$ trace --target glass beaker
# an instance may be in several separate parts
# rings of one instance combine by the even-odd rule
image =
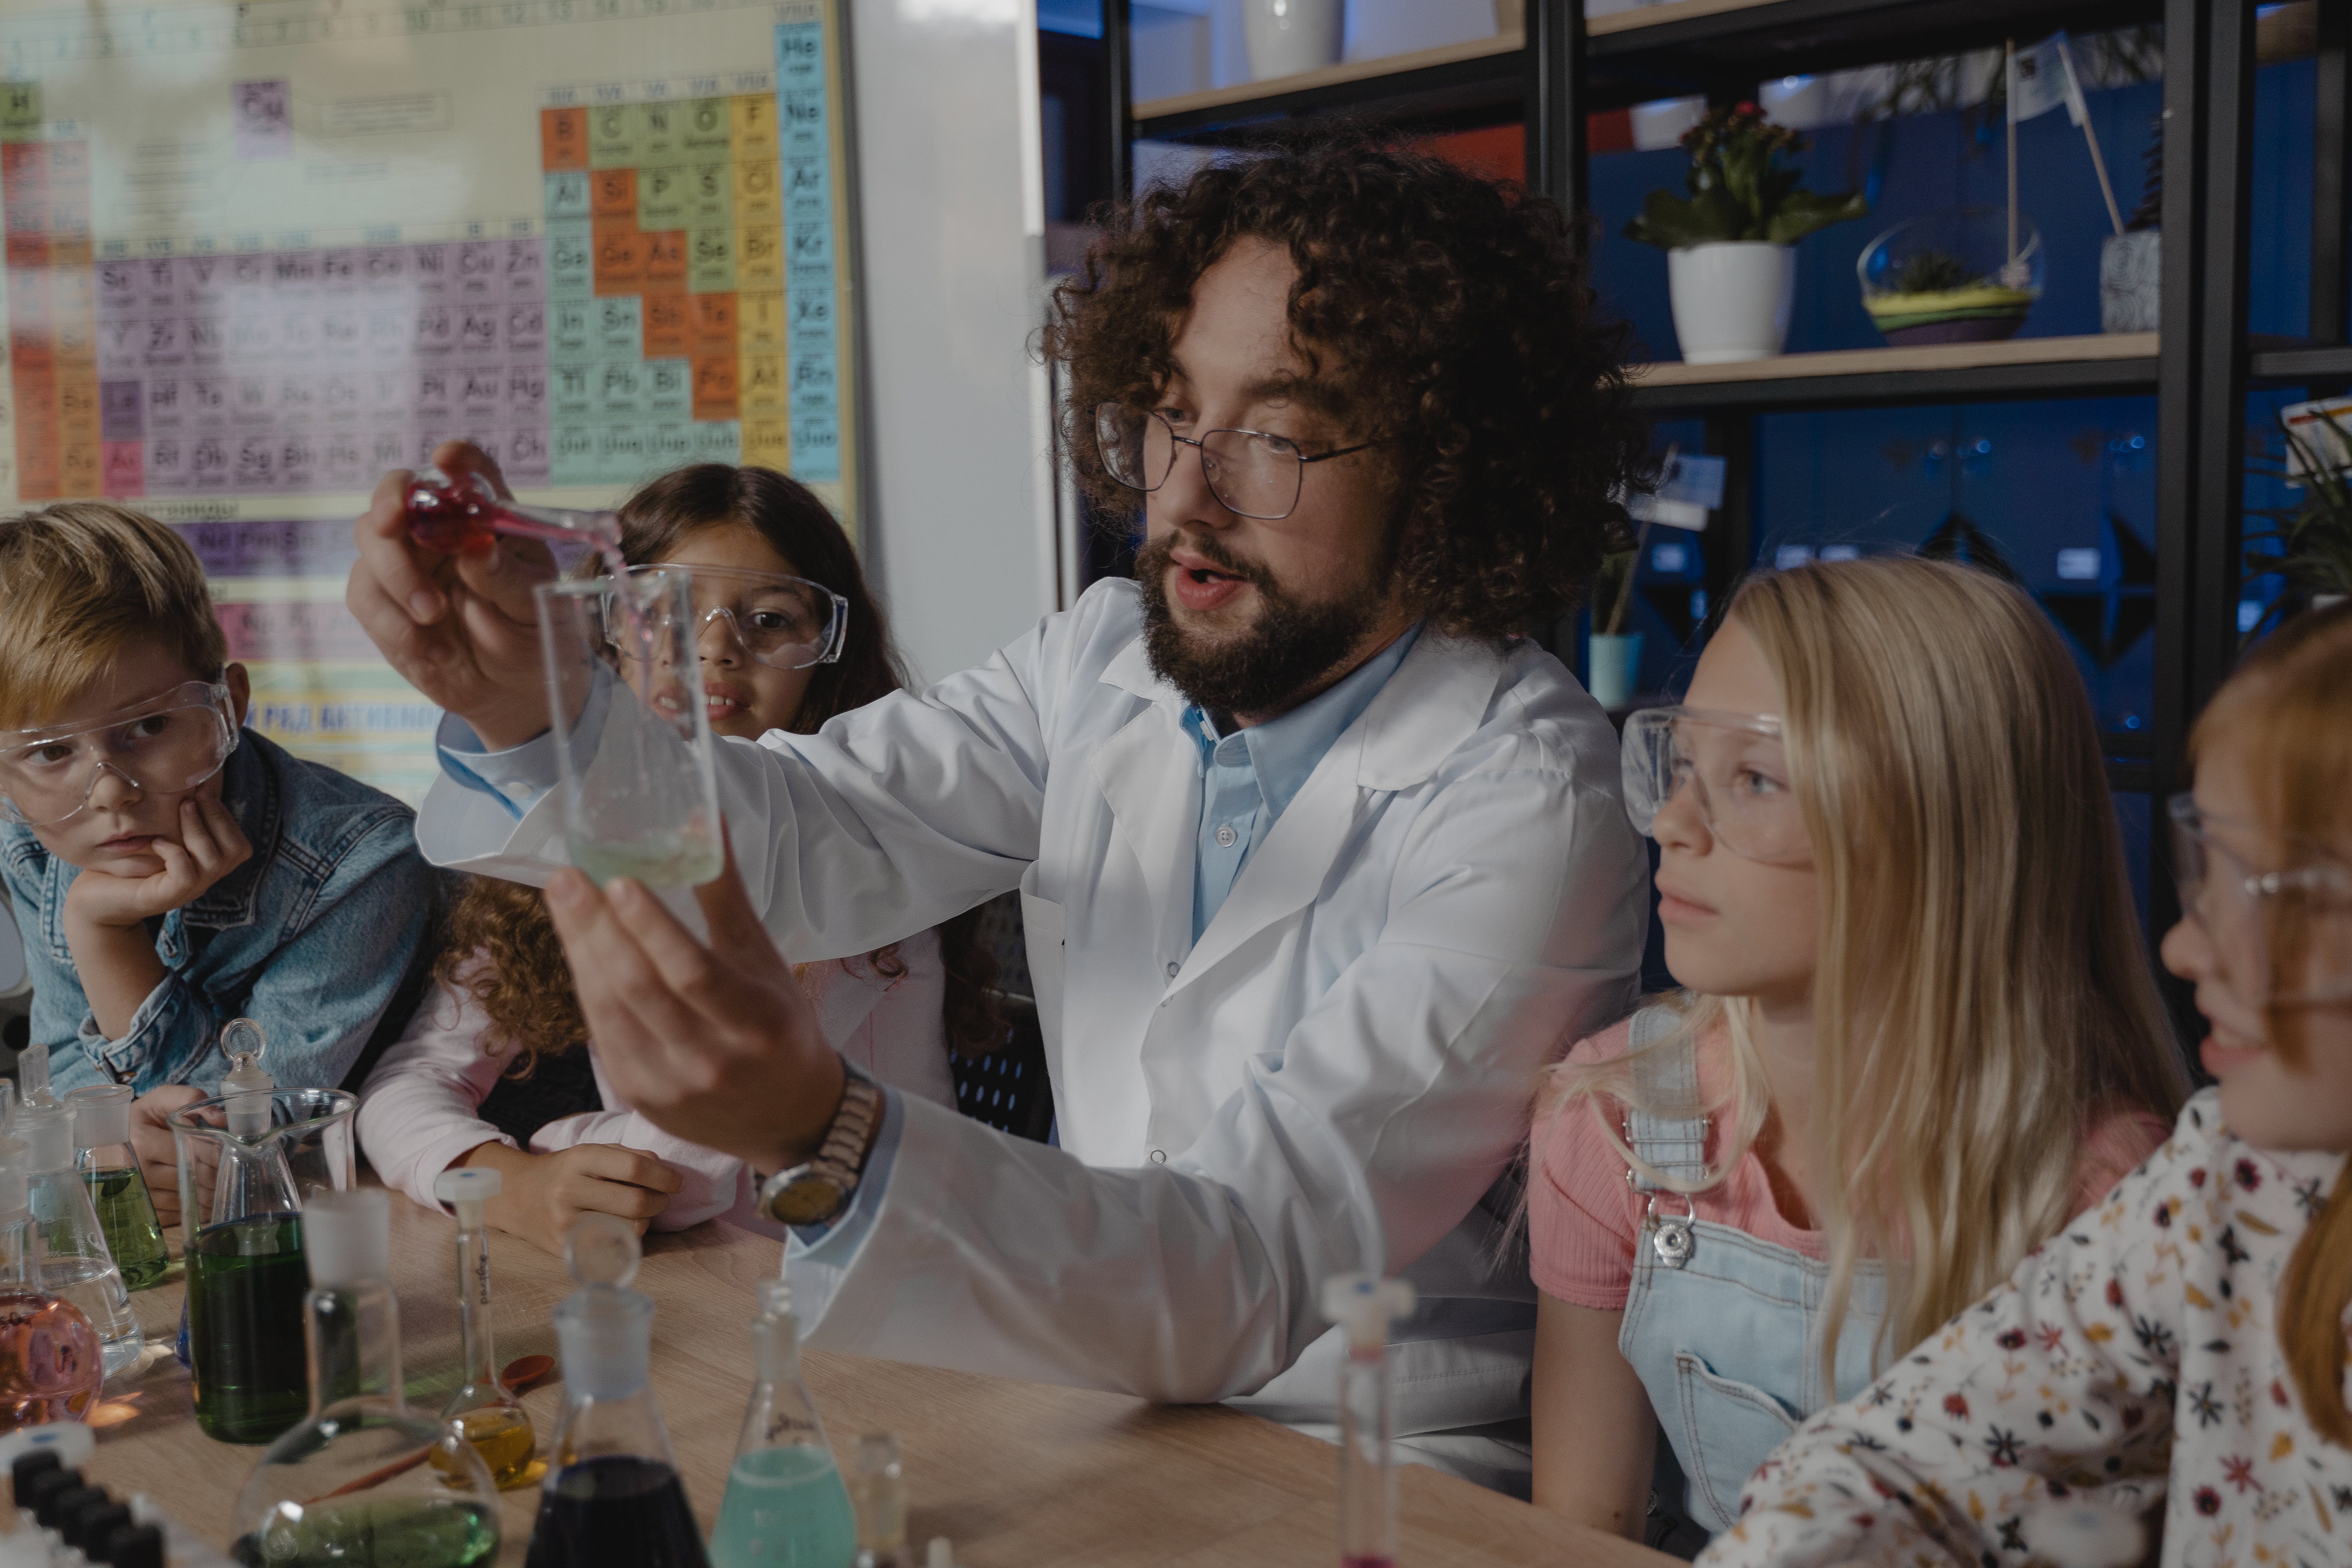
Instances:
[[[403,1396],[398,1304],[389,1279],[389,1196],[381,1188],[315,1194],[304,1218],[310,1289],[303,1303],[310,1415],[273,1443],[255,1468],[237,1501],[235,1554],[240,1562],[303,1568],[471,1568],[495,1556],[499,1543],[499,1510],[492,1479],[469,1444],[448,1426],[411,1414]]]
[[[688,573],[665,570],[542,584],[534,590],[561,779],[560,800],[571,861],[601,884],[624,875],[653,887],[682,888],[709,881],[723,866],[711,737],[703,697]],[[595,679],[600,668],[611,676],[600,710]]]
[[[207,1435],[226,1442],[267,1443],[302,1418],[309,1406],[309,1379],[303,1348],[308,1272],[299,1213],[313,1194],[350,1189],[354,1181],[353,1095],[335,1089],[280,1089],[245,1092],[197,1101],[167,1118],[175,1140],[184,1228],[191,1363],[198,1422]]]
[[[75,1112],[78,1165],[127,1291],[137,1292],[161,1281],[169,1269],[168,1252],[152,1197],[129,1136],[133,1089],[127,1084],[76,1089],[65,1098]]]

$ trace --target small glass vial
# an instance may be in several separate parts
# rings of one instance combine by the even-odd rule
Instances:
[[[134,1293],[160,1282],[169,1271],[168,1251],[152,1196],[129,1136],[133,1090],[128,1084],[76,1089],[65,1098],[74,1110],[79,1168],[126,1289]]]
[[[104,1376],[111,1378],[138,1362],[144,1346],[143,1334],[128,1304],[125,1288],[88,1189],[76,1167],[74,1107],[53,1100],[50,1103],[26,1105],[19,1114],[18,1130],[28,1150],[28,1192],[37,1279],[42,1289],[78,1306],[100,1337]]]
[[[854,1568],[908,1568],[906,1535],[907,1501],[902,1464],[894,1435],[867,1433],[859,1438],[849,1490],[856,1516],[858,1548]]]
[[[499,1377],[496,1355],[485,1203],[501,1190],[502,1178],[495,1169],[455,1168],[442,1172],[435,1183],[435,1195],[453,1209],[457,1220],[456,1279],[461,1321],[465,1381],[442,1406],[442,1418],[455,1422],[480,1456],[501,1490],[537,1484],[546,1468],[536,1458],[536,1436],[531,1418]]]

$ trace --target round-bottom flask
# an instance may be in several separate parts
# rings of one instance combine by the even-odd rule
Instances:
[[[402,1395],[397,1304],[388,1279],[389,1215],[385,1194],[374,1189],[316,1194],[302,1215],[312,1288],[305,1300],[311,1415],[269,1445],[238,1499],[234,1556],[257,1568],[471,1568],[495,1559],[500,1541],[496,1488],[475,1448],[445,1425],[410,1415]]]

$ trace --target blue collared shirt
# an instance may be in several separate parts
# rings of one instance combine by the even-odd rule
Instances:
[[[1338,739],[1370,706],[1410,652],[1421,630],[1416,625],[1322,693],[1273,721],[1219,737],[1208,714],[1196,705],[1186,708],[1181,722],[1198,748],[1202,777],[1202,799],[1195,867],[1192,932],[1195,943],[1225,900],[1244,864]]]

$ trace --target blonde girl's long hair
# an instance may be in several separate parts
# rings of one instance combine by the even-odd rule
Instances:
[[[2252,651],[2200,718],[2188,746],[2192,766],[2225,740],[2242,745],[2254,763],[2246,771],[2261,791],[2259,827],[2352,861],[2352,815],[2344,804],[2347,779],[2352,779],[2352,605],[2296,616]],[[2307,1415],[2323,1436],[2340,1447],[2352,1447],[2352,1414],[2345,1404],[2343,1315],[2352,1304],[2352,1161],[2347,1161],[2325,1205],[2295,1246],[2282,1283],[2278,1326],[2283,1352]],[[2263,900],[2274,994],[2289,991],[2306,961],[2314,910],[2300,899],[2290,896]],[[2308,1061],[2303,1009],[2291,1004],[2267,1009],[2268,1044],[2288,1068],[2301,1071]]]
[[[1976,569],[1923,559],[1883,557],[1797,567],[1750,579],[1729,607],[1780,680],[1790,782],[1808,826],[1822,893],[1813,1004],[1816,1056],[1811,1156],[1829,1261],[1825,1344],[1836,1346],[1862,1258],[1886,1260],[1889,1306],[1874,1349],[1880,1359],[1918,1342],[2000,1280],[2074,1215],[2077,1159],[2093,1119],[2117,1110],[2177,1111],[2185,1079],[2145,953],[2093,713],[2071,658],[2046,618],[2023,593]],[[1712,1185],[1747,1152],[1769,1109],[1744,999],[1685,996],[1678,1038],[1722,1026],[1732,1050],[1720,1164],[1694,1186]],[[1609,1138],[1601,1097],[1633,1102],[1633,1069],[1623,1058],[1594,1068],[1555,1069],[1553,1099],[1589,1097]]]

